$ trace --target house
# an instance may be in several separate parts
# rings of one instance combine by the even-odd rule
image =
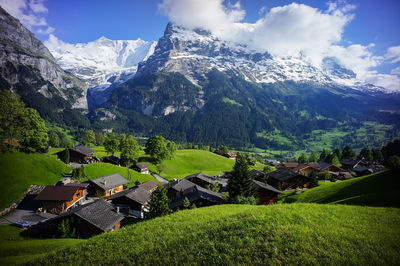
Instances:
[[[201,187],[197,185],[194,185],[184,190],[176,197],[170,202],[169,206],[173,211],[183,206],[184,199],[187,198],[191,204],[193,204],[197,207],[203,207],[221,204],[227,203],[221,193],[214,192],[210,190]]]
[[[138,185],[138,187],[143,189],[151,193],[156,190],[159,185],[159,184],[152,180],[148,180],[150,181],[147,181]]]
[[[251,177],[252,179],[257,180],[263,182],[261,181],[266,180],[266,174],[262,171],[254,169],[250,171]]]
[[[89,181],[89,192],[90,194],[105,197],[121,192],[124,189],[123,186],[128,183],[131,182],[119,174],[115,173],[110,175],[106,176],[103,176]]]
[[[299,165],[299,163],[297,162],[283,162],[277,166],[278,169],[283,168],[289,169],[291,170],[298,167]]]
[[[75,237],[84,238],[88,238],[95,235],[120,229],[121,223],[125,216],[120,213],[118,209],[112,204],[104,200],[97,200],[97,201],[77,207],[54,218],[48,220],[43,224],[48,225],[48,230],[51,231],[51,227],[55,231],[63,221],[68,221],[69,227],[75,229]]]
[[[368,175],[374,173],[374,170],[370,168],[363,166],[358,166],[352,169],[352,171],[358,176]]]
[[[204,188],[211,189],[214,185],[218,185],[220,189],[222,186],[221,182],[220,182],[216,179],[208,175],[201,172],[194,174],[185,177],[185,179],[191,181],[191,182]]]
[[[255,180],[253,180],[253,187],[256,192],[257,192],[258,198],[258,204],[263,205],[271,204],[276,203],[278,199],[278,195],[283,193],[278,190],[270,185],[266,183]]]
[[[237,155],[236,153],[232,152],[227,152],[219,150],[217,150],[213,153],[220,155],[221,156],[223,156],[230,159],[236,159]]]
[[[126,214],[127,213],[141,219],[145,218],[143,213],[148,211],[148,207],[147,205],[151,198],[151,192],[148,191],[139,187],[138,187],[123,191],[108,198],[111,202],[122,210],[126,210]]]
[[[338,172],[343,171],[343,169],[332,164],[320,161],[319,163],[318,161],[319,166],[319,170],[321,171]]]
[[[97,161],[97,159],[92,155],[96,152],[95,151],[81,144],[77,144],[77,145],[73,147],[68,149],[69,150],[70,158],[70,162],[83,163],[89,163]],[[64,157],[65,150],[56,153],[59,159],[63,159]]]
[[[292,169],[291,170],[296,173],[300,174],[304,176],[308,176],[313,172],[319,171],[319,165],[314,167],[310,165],[306,164],[299,164],[298,166]]]
[[[136,168],[134,169],[142,174],[150,174],[149,169],[149,165],[146,163],[137,163],[134,168]]]
[[[361,160],[355,160],[343,159],[339,162],[342,164],[342,168],[348,170],[350,170],[358,166],[361,162]]]
[[[263,162],[264,164],[272,166],[276,166],[280,164],[280,161],[271,159],[264,159]]]
[[[192,187],[196,186],[196,184],[186,179],[178,179],[180,180],[173,181],[166,184],[164,186],[167,190],[167,195],[170,200],[172,200],[182,195],[184,191],[185,191]]]
[[[277,170],[268,174],[269,177],[268,182],[269,183],[274,186],[274,187],[279,188],[282,190],[295,189],[308,188],[312,180],[308,177],[285,168],[281,168]]]
[[[120,157],[113,155],[111,155],[103,158],[103,162],[112,164],[117,165],[119,166],[120,164]]]
[[[54,214],[60,214],[66,211],[84,203],[86,195],[86,188],[82,185],[76,185],[72,186],[47,186],[36,196],[34,200],[41,201],[42,205],[43,211]]]

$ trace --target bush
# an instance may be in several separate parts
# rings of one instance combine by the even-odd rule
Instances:
[[[253,205],[257,205],[258,201],[254,196],[252,196],[246,197],[242,195],[239,195],[232,199],[231,198],[231,203],[234,204],[242,204]]]

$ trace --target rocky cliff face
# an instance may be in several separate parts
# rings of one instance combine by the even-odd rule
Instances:
[[[0,7],[0,77],[2,86],[10,89],[22,95],[26,94],[28,89],[32,91],[29,93],[39,93],[48,99],[55,97],[60,97],[70,104],[72,108],[82,108],[87,109],[86,92],[87,88],[85,84],[63,70],[55,63],[55,60],[49,50],[27,29],[17,20]]]

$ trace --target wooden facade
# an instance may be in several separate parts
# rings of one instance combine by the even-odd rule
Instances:
[[[64,201],[50,200],[41,200],[43,209],[46,212],[54,214],[59,214],[63,213],[68,210],[68,209],[73,208],[78,205],[80,205],[84,199],[86,194],[86,189],[79,189],[73,196],[71,200]]]
[[[96,195],[101,195],[103,197],[107,197],[118,193],[124,190],[123,185],[121,185],[114,188],[111,188],[107,190],[105,190],[99,187],[96,188]]]

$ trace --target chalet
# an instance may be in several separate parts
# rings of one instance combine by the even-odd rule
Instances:
[[[343,169],[332,164],[326,163],[321,161],[317,163],[319,164],[319,170],[321,171],[338,172],[343,171]]]
[[[138,187],[147,191],[151,193],[157,189],[158,185],[159,184],[152,180],[145,182],[140,184],[139,186],[138,184]]]
[[[140,172],[142,174],[150,174],[149,169],[149,165],[146,163],[137,163],[134,167],[136,171]]]
[[[297,162],[283,162],[277,166],[278,169],[283,168],[284,168],[291,170],[297,168],[299,165],[299,163]]]
[[[82,185],[77,185],[73,186],[46,186],[35,198],[35,200],[41,201],[42,205],[43,211],[54,214],[60,214],[66,211],[84,203],[86,195],[86,187]]]
[[[281,168],[277,170],[268,174],[269,177],[268,182],[275,187],[279,188],[282,190],[295,189],[308,188],[311,181],[311,178],[308,177],[285,168]]]
[[[96,152],[95,151],[81,144],[77,144],[77,145],[69,149],[70,158],[70,162],[83,163],[97,161],[97,159],[92,155]],[[64,157],[65,150],[56,153],[59,159],[63,159]]]
[[[370,168],[363,166],[358,166],[352,169],[352,171],[358,176],[368,175],[374,173],[374,170]]]
[[[252,179],[257,180],[262,182],[262,181],[266,179],[266,174],[262,171],[254,169],[250,171],[250,172]]]
[[[223,156],[230,159],[236,159],[237,155],[236,153],[232,152],[227,152],[219,150],[217,150],[213,153],[220,155],[221,156]]]
[[[361,160],[355,160],[343,159],[339,162],[342,164],[342,168],[348,170],[350,170],[357,167],[361,162]]]
[[[183,193],[185,191],[192,187],[197,186],[196,184],[186,179],[178,179],[180,180],[173,181],[166,184],[164,186],[167,190],[167,195],[170,200],[172,200],[176,198],[181,196]]]
[[[71,229],[75,229],[75,236],[81,238],[88,238],[95,235],[120,229],[121,223],[125,216],[121,214],[117,208],[112,204],[104,200],[97,200],[97,201],[77,207],[54,218],[46,221],[45,224],[49,225],[53,225],[52,229],[56,229],[61,222],[67,220]]]
[[[178,197],[174,198],[170,203],[169,206],[173,211],[183,206],[183,202],[186,197],[192,205],[193,203],[197,207],[203,207],[221,204],[227,203],[221,193],[217,193],[207,189],[201,187],[196,185],[188,188],[180,193]]]
[[[255,180],[253,180],[253,187],[256,192],[257,192],[258,198],[258,204],[263,205],[271,204],[276,203],[278,199],[278,195],[283,193],[278,190],[270,185],[266,183]]]
[[[185,179],[191,181],[191,182],[204,188],[210,189],[211,188],[215,185],[217,184],[220,188],[224,185],[216,179],[208,175],[201,172],[199,173],[193,174],[185,177]]]
[[[110,201],[122,210],[125,209],[129,214],[141,219],[145,218],[143,213],[148,211],[148,207],[147,205],[151,198],[151,192],[148,191],[139,187],[135,188],[123,191],[108,198],[109,202]]]
[[[110,175],[97,178],[89,181],[89,190],[90,194],[94,195],[98,195],[103,197],[107,197],[114,194],[121,192],[124,189],[123,186],[128,183],[131,182],[119,174],[115,173]]]
[[[113,155],[111,155],[103,158],[103,162],[112,164],[117,165],[119,166],[120,164],[120,157]]]

